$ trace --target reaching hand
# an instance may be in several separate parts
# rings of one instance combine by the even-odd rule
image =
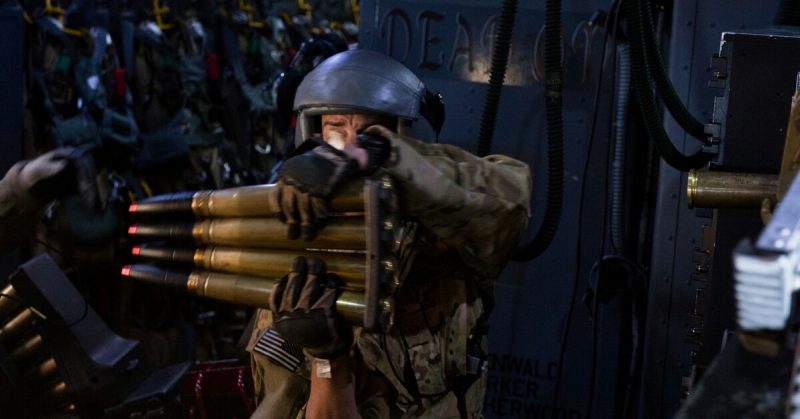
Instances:
[[[335,309],[336,299],[339,293],[337,287],[343,282],[336,275],[327,273],[325,264],[321,260],[313,259],[310,270],[305,258],[299,257],[295,260],[293,271],[283,278],[273,287],[270,304],[275,318],[273,328],[287,341],[302,346],[308,354],[317,358],[332,359],[344,354],[349,350],[353,339],[352,331],[337,314]]]
[[[367,157],[365,165],[360,168],[367,174],[371,174],[379,167],[385,163],[389,158],[391,149],[389,141],[381,136],[374,133],[362,133],[357,136],[356,142],[359,148],[364,150]]]
[[[29,193],[41,201],[47,201],[65,196],[77,190],[76,170],[74,164],[75,150],[68,148],[56,148],[24,164],[19,173],[19,186],[21,190]]]
[[[359,174],[358,162],[327,144],[323,144],[310,151],[286,160],[281,169],[276,184],[282,219],[288,226],[288,238],[295,239],[302,235],[307,240],[311,240],[322,227],[328,216],[329,198],[338,186]]]

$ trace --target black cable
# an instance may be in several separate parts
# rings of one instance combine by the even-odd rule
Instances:
[[[430,399],[440,397],[450,392],[450,389],[437,393],[421,393],[416,382],[413,382],[413,388],[408,388],[406,385],[407,380],[402,377],[393,361],[387,345],[386,334],[382,333],[378,343],[386,355],[390,367],[396,378],[412,396],[421,398]],[[404,360],[408,366],[411,361],[408,353],[409,347],[398,321],[395,328],[400,336],[403,347],[404,355]],[[412,288],[415,296],[428,330],[432,330],[430,323],[425,313],[419,294]]]
[[[587,408],[587,419],[591,419],[593,415],[593,404],[595,396],[597,373],[598,341],[597,337],[598,323],[598,296],[600,292],[600,283],[599,266],[605,252],[605,245],[608,241],[609,213],[609,166],[606,165],[603,190],[607,192],[603,194],[603,226],[598,258],[591,270],[590,277],[596,277],[592,298],[591,317],[591,354]],[[612,76],[610,91],[615,98],[617,60],[616,55],[616,46],[618,23],[622,0],[611,7],[609,23],[612,32],[610,37],[612,49],[610,69]],[[606,148],[606,163],[610,161],[613,142],[609,139]],[[609,118],[612,122],[615,117],[613,111],[609,114]],[[610,39],[606,37],[604,44],[604,51]],[[594,136],[594,127],[592,133]]]
[[[65,256],[63,252],[59,249],[51,245],[40,238],[36,236],[35,241],[35,242],[41,245],[51,251],[58,254],[60,257],[65,258]]]
[[[655,27],[652,17],[652,11],[650,7],[650,0],[641,0],[641,12],[640,16],[642,20],[639,26],[640,30],[636,36],[641,37],[643,44],[650,76],[655,83],[657,89],[661,99],[678,124],[693,137],[703,142],[707,141],[708,136],[704,131],[704,124],[692,116],[677,94],[672,83],[667,75],[666,68],[655,34]]]
[[[491,153],[491,149],[497,114],[505,76],[517,7],[517,0],[503,0],[500,15],[497,21],[497,27],[491,62],[490,75],[480,127],[476,156],[483,157]]]
[[[562,92],[563,84],[561,16],[561,0],[547,0],[545,6],[545,27],[544,31],[545,47],[544,59],[545,63],[545,106],[547,134],[548,156],[547,182],[545,211],[542,223],[534,237],[529,243],[515,252],[511,259],[515,261],[529,261],[541,255],[547,248],[555,236],[560,220],[563,203],[564,173],[564,144],[563,116],[562,107],[563,103]]]
[[[554,413],[558,406],[558,401],[563,373],[568,338],[573,316],[574,303],[577,296],[577,290],[581,275],[580,271],[582,252],[582,237],[581,233],[583,221],[583,202],[586,185],[587,175],[591,159],[595,136],[595,131],[599,109],[599,103],[603,76],[606,60],[606,52],[608,41],[608,26],[606,26],[603,45],[601,52],[601,60],[593,102],[592,119],[586,153],[583,164],[582,177],[577,199],[578,205],[578,213],[576,225],[576,245],[575,249],[576,259],[576,269],[571,291],[566,323],[561,338],[559,360],[559,370],[555,385],[552,403]],[[618,7],[618,0],[614,0],[610,8],[614,15]],[[589,393],[590,401],[593,395]],[[591,400],[589,406],[591,410]]]
[[[598,273],[593,290],[591,313],[591,356],[589,380],[589,386],[587,406],[587,419],[591,419],[597,371],[597,335],[598,321],[597,316],[598,310],[597,305],[598,301],[599,287],[601,277]],[[608,243],[608,227],[609,223],[607,219],[609,213],[608,208],[608,199],[609,193],[604,193],[603,198],[603,231],[601,235],[601,244],[599,250],[598,260],[593,266],[590,276],[594,276],[594,272],[598,271],[599,264],[605,253],[605,244]],[[604,181],[604,191],[608,191],[609,180],[608,167],[607,165]],[[609,162],[611,151],[611,147],[609,142],[605,161]],[[615,66],[611,66],[613,72]]]
[[[650,75],[650,67],[647,62],[643,37],[636,36],[631,38],[631,59],[633,70],[633,78],[636,92],[643,118],[649,135],[653,141],[662,158],[673,168],[683,171],[701,167],[708,163],[715,155],[701,149],[691,155],[684,155],[676,148],[665,132],[660,114],[657,108],[653,90],[653,81]],[[643,8],[641,2],[647,0],[630,0],[625,5],[625,11],[628,19],[629,33],[642,34]]]
[[[593,295],[591,317],[592,321],[591,332],[591,356],[589,380],[589,388],[587,406],[587,419],[591,419],[593,411],[593,405],[597,373],[597,349],[598,307],[597,309],[600,282],[599,267],[605,253],[605,245],[608,241],[610,220],[607,219],[609,215],[609,167],[607,164],[604,178],[603,195],[603,226],[598,258],[592,268],[590,278],[597,272]],[[613,49],[611,64],[611,71],[612,77],[610,90],[615,98],[617,69],[616,45],[618,33],[620,13],[624,0],[616,0],[610,12],[611,42]],[[606,162],[610,162],[613,142],[609,139],[606,149]],[[615,115],[613,111],[609,114],[610,121],[615,121]],[[608,38],[605,39],[604,48],[608,42]]]
[[[591,350],[590,373],[590,384],[588,393],[587,410],[587,419],[591,419],[592,415],[596,376],[597,354],[597,333],[598,321],[597,316],[598,312],[597,308],[600,280],[600,276],[598,272],[596,279],[592,296],[591,319]],[[595,276],[594,273],[599,271],[599,261],[593,265],[591,276]]]
[[[386,342],[386,333],[381,333],[380,335],[379,342],[380,346],[386,355],[387,356],[387,360],[389,364],[391,369],[399,383],[403,383],[404,381],[401,374],[398,371],[389,353],[388,346]]]

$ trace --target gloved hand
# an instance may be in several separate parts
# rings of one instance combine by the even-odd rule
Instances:
[[[304,257],[297,257],[294,263],[293,271],[283,278],[273,287],[270,301],[270,305],[274,318],[273,328],[285,339],[304,348],[309,355],[317,358],[332,359],[344,354],[349,350],[353,340],[352,330],[337,314],[335,309],[336,299],[339,294],[337,287],[343,282],[336,275],[327,273],[325,263],[318,259],[314,259],[309,272],[308,263]]]
[[[282,220],[288,225],[288,239],[296,239],[301,235],[307,240],[311,240],[323,225],[328,216],[328,200],[338,186],[359,174],[358,162],[327,144],[322,144],[309,151],[286,160],[279,173],[277,183],[278,202],[280,203]]]
[[[381,166],[389,158],[391,149],[389,141],[378,135],[370,133],[362,133],[357,135],[356,142],[357,146],[365,150],[367,156],[366,167],[361,168],[365,174],[371,174]]]
[[[24,164],[19,173],[19,187],[21,191],[28,193],[43,202],[66,196],[77,191],[76,169],[74,163],[75,150],[71,148],[59,148],[50,151]]]

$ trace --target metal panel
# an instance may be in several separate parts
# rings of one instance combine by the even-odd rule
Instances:
[[[4,150],[0,154],[0,175],[4,175],[9,168],[23,157],[23,142],[22,138],[23,120],[23,27],[22,10],[15,2],[4,1],[0,3],[0,62],[4,63],[0,68],[0,97],[0,147]],[[0,255],[0,283],[4,282],[7,277],[18,265],[19,259],[14,251],[10,254]]]
[[[676,411],[685,395],[682,386],[691,379],[691,351],[698,349],[687,342],[687,329],[692,327],[694,321],[690,316],[695,306],[698,290],[703,286],[690,278],[696,267],[692,259],[695,248],[700,246],[703,227],[712,225],[708,211],[694,211],[687,208],[685,193],[686,181],[684,175],[662,164],[660,175],[652,260],[645,360],[642,379],[639,418],[670,416]],[[769,26],[778,7],[765,7],[763,2],[752,0],[739,0],[733,8],[728,1],[695,1],[676,2],[672,23],[669,60],[669,73],[678,93],[696,117],[707,120],[711,119],[715,91],[706,87],[710,77],[707,64],[711,56],[718,52],[721,33],[726,31]],[[670,117],[666,123],[668,134],[684,151],[698,148]],[[729,264],[730,256],[719,252],[716,259]],[[703,342],[708,345],[719,346],[722,338],[718,333],[715,342]]]
[[[594,9],[608,6],[605,1],[565,1],[563,22],[566,41],[564,115],[565,137],[565,201],[560,228],[549,250],[532,263],[510,263],[496,287],[497,304],[493,313],[490,337],[491,362],[485,413],[487,418],[516,417],[550,417],[554,409],[551,403],[559,373],[560,343],[578,265],[575,260],[577,199],[591,118],[591,107],[602,38],[599,31],[588,27],[587,22]],[[360,47],[389,53],[407,65],[433,90],[443,92],[448,116],[439,141],[475,151],[490,62],[491,36],[501,2],[473,0],[431,2],[414,0],[398,1],[362,1]],[[543,98],[543,60],[534,53],[542,54],[543,2],[520,2],[516,21],[510,62],[500,106],[493,152],[511,155],[530,164],[534,175],[534,189],[532,231],[538,228],[544,208],[543,192],[546,179],[546,154]],[[597,157],[590,168],[584,228],[580,283],[566,353],[556,417],[585,418],[591,355],[589,310],[579,301],[597,254],[603,227],[597,207],[604,197],[605,151],[608,135],[599,134],[594,145]],[[611,417],[604,399],[595,403],[595,417]],[[600,117],[599,133],[608,132],[607,118]],[[600,360],[614,370],[613,360]]]
[[[724,33],[721,49],[727,63],[727,78],[725,90],[725,112],[717,112],[715,117],[724,117],[724,155],[716,169],[726,171],[742,171],[774,174],[779,171],[795,78],[800,68],[800,30],[794,30],[794,37],[779,37],[764,33]],[[731,255],[738,242],[745,237],[755,237],[763,226],[758,208],[747,210],[718,209],[717,214],[717,230],[715,257],[712,263],[712,274],[707,285],[707,312],[703,326],[703,344],[696,357],[696,365],[708,365],[719,349],[720,337],[726,329],[732,330],[735,326],[735,311],[732,276]],[[770,31],[786,34],[788,30]]]
[[[564,1],[564,30],[567,47],[564,108],[566,193],[562,224],[550,249],[536,261],[510,265],[496,285],[497,304],[492,319],[491,350],[493,354],[485,413],[487,417],[543,417],[552,415],[552,399],[558,375],[562,375],[557,417],[585,417],[591,354],[591,323],[588,310],[580,301],[580,295],[587,287],[602,242],[605,170],[604,152],[609,128],[601,117],[594,152],[599,155],[589,168],[585,206],[587,217],[581,232],[583,258],[577,262],[577,199],[590,124],[593,80],[596,76],[601,37],[591,35],[586,22],[593,10],[609,6],[605,1]],[[391,53],[418,74],[431,89],[443,91],[449,112],[440,141],[475,149],[490,57],[492,25],[501,3],[470,0],[436,2],[373,0],[362,2],[361,47]],[[690,279],[695,267],[692,257],[701,240],[704,225],[711,225],[710,211],[689,211],[685,199],[685,175],[665,166],[660,169],[653,235],[647,336],[638,417],[666,417],[674,413],[682,400],[682,378],[690,374],[692,346],[685,340],[699,286]],[[541,73],[543,62],[535,53],[541,45],[543,2],[520,4],[508,74],[500,108],[494,151],[514,156],[530,164],[535,178],[532,227],[538,227],[544,204],[542,193],[546,175]],[[668,60],[670,77],[693,115],[706,120],[712,117],[714,90],[708,88],[708,59],[718,51],[721,32],[769,25],[776,10],[756,0],[739,0],[733,8],[729,1],[676,1],[671,23]],[[600,368],[593,417],[611,417],[613,392],[607,387],[614,375],[613,354],[606,348],[598,354]],[[669,117],[665,126],[678,147],[690,151],[697,147]],[[561,341],[571,297],[576,298],[563,367],[558,365]],[[569,293],[574,278],[579,278],[578,296]],[[605,316],[610,319],[619,314],[610,309]]]

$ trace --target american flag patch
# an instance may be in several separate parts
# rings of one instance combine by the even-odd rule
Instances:
[[[298,345],[288,342],[279,335],[279,333],[272,329],[268,329],[259,339],[253,349],[256,352],[263,355],[276,364],[294,372],[304,358],[302,348]]]

